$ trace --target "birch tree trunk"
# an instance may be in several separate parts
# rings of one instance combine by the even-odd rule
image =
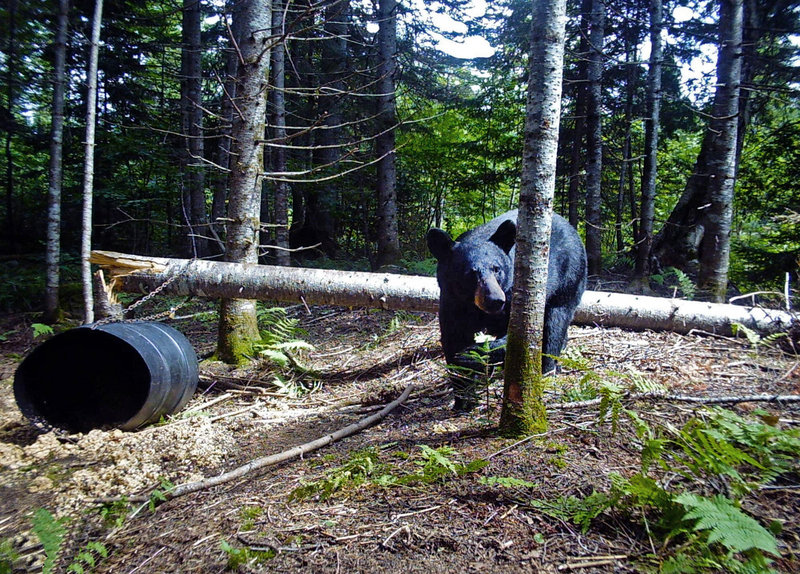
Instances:
[[[84,169],[83,178],[82,236],[81,245],[81,278],[83,290],[84,310],[84,323],[90,323],[94,321],[93,300],[93,285],[90,261],[92,234],[92,212],[94,167],[95,129],[96,115],[98,58],[103,5],[103,0],[96,0],[92,23],[91,41],[87,77],[87,102]]]
[[[542,342],[550,237],[555,180],[562,85],[566,14],[566,0],[542,0],[533,3],[533,17],[530,66],[519,212],[517,224],[516,252],[510,316],[504,372],[505,376],[504,397],[500,423],[501,433],[512,434],[541,432],[547,426],[543,397],[543,387],[541,364]]]
[[[650,0],[650,31],[651,51],[647,83],[647,93],[645,127],[645,148],[641,190],[640,223],[637,239],[636,257],[634,274],[643,289],[648,287],[648,277],[650,273],[650,254],[652,246],[656,187],[658,141],[660,128],[661,82],[662,76],[663,44],[662,33],[663,27],[662,18],[663,11],[662,0]]]
[[[602,78],[605,8],[603,0],[593,0],[590,21],[589,41],[590,45],[589,59],[587,69],[588,82],[586,143],[587,147],[586,186],[586,242],[588,273],[592,275],[600,273],[602,262],[602,140]]]
[[[58,320],[59,306],[61,215],[61,197],[63,173],[62,155],[63,151],[63,142],[66,46],[67,37],[69,0],[58,0],[57,26],[54,49],[53,94],[53,105],[51,131],[49,175],[47,233],[46,260],[46,281],[44,303],[44,322],[52,324]]]
[[[259,221],[263,167],[263,148],[269,63],[270,59],[269,40],[271,33],[271,0],[244,0],[236,4],[234,19],[240,21],[234,26],[239,33],[236,43],[240,59],[237,75],[236,106],[232,128],[232,154],[226,242],[226,261],[250,264],[258,264]],[[221,301],[218,343],[218,357],[227,363],[238,363],[252,350],[252,346],[259,338],[255,299],[227,298]]]
[[[396,120],[395,87],[397,40],[397,0],[378,0],[378,80],[377,84],[378,96],[378,134],[375,147],[377,161],[377,267],[398,263],[401,255],[400,250],[397,216],[395,133]]]
[[[726,298],[730,252],[730,241],[735,177],[740,83],[741,79],[743,5],[742,0],[720,0],[720,44],[717,68],[717,86],[709,130],[711,134],[711,150],[708,163],[710,176],[709,187],[710,207],[706,210],[704,233],[700,248],[700,264],[698,282],[700,287],[709,291],[715,301],[722,302]]]
[[[232,263],[203,260],[170,259],[94,250],[91,261],[105,270],[114,289],[133,293],[150,292],[172,277],[164,292],[175,295],[214,298],[231,298],[237,296],[265,300],[276,300],[294,304],[315,304],[431,312],[438,312],[439,289],[435,278],[387,273],[373,273]],[[594,291],[586,291],[574,319],[575,324],[617,327],[634,330],[666,330],[682,333],[698,330],[727,336],[733,334],[736,322],[763,335],[786,332],[796,320],[791,313],[771,309]]]
[[[208,254],[208,231],[205,203],[203,154],[204,154],[202,95],[202,60],[200,0],[183,0],[182,42],[181,63],[181,108],[184,143],[182,168],[184,185],[183,202],[184,223],[188,226],[187,243],[189,256],[204,257]]]

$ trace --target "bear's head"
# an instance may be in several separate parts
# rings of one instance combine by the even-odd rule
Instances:
[[[475,234],[468,234],[463,240],[455,241],[443,230],[436,228],[429,229],[426,238],[428,247],[438,262],[437,269],[437,277],[442,297],[446,297],[466,305],[473,304],[482,311],[489,314],[498,314],[504,311],[507,294],[510,290],[513,282],[513,260],[511,253],[516,237],[516,225],[512,220],[505,220],[487,240]]]

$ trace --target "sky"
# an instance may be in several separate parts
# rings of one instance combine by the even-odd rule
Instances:
[[[446,15],[429,12],[425,8],[432,3],[422,0],[414,0],[415,7],[419,9],[421,13],[428,13],[430,19],[435,28],[445,33],[451,32],[462,35],[462,39],[458,41],[452,40],[434,32],[431,34],[433,42],[437,49],[454,57],[466,59],[483,58],[489,57],[494,54],[495,50],[485,38],[478,36],[464,36],[467,32],[467,26],[462,22],[457,21]],[[485,0],[471,0],[464,9],[466,16],[471,19],[479,18],[485,14],[487,5]]]
[[[436,48],[443,52],[455,57],[465,59],[486,58],[494,54],[495,50],[486,39],[479,36],[464,36],[458,41],[446,38],[441,34],[433,32],[431,38]],[[701,54],[681,69],[682,83],[685,89],[693,82],[702,84],[713,80],[717,51],[716,45],[707,44],[701,47]],[[430,12],[425,8],[432,3],[421,0],[413,0],[420,13],[427,13],[431,23],[443,33],[452,33],[466,35],[468,26],[445,15]],[[486,0],[472,0],[464,10],[468,18],[479,18],[485,14],[487,7]],[[679,6],[673,10],[672,15],[676,24],[688,21],[697,16],[691,8]],[[648,40],[640,47],[640,59],[645,60],[649,59],[650,46]],[[666,37],[666,42],[676,42],[675,38]]]

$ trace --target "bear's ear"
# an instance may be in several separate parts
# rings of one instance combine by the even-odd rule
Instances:
[[[502,223],[491,237],[489,240],[499,246],[504,252],[508,254],[514,245],[516,237],[516,225],[514,221],[510,220],[507,220]]]
[[[447,257],[452,251],[454,242],[450,236],[443,230],[436,228],[431,228],[426,235],[427,244],[429,249],[436,259],[440,261]]]

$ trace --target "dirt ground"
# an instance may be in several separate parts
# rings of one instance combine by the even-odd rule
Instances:
[[[599,418],[597,405],[559,407],[580,384],[581,373],[567,370],[553,380],[548,394],[549,430],[544,436],[521,442],[497,436],[500,384],[488,388],[478,409],[468,414],[452,412],[435,316],[322,307],[290,309],[307,333],[302,337],[316,347],[300,357],[313,374],[288,376],[276,385],[274,371],[265,365],[235,370],[206,360],[201,363],[201,387],[185,410],[164,423],[133,432],[100,430],[74,435],[37,429],[20,414],[13,397],[12,380],[18,363],[33,346],[29,316],[6,317],[2,322],[0,353],[0,540],[9,540],[18,556],[14,571],[41,571],[45,551],[30,531],[33,511],[40,507],[68,520],[57,571],[64,571],[89,541],[100,542],[109,554],[86,571],[123,573],[279,572],[628,572],[657,571],[652,538],[639,522],[611,512],[598,516],[588,530],[538,511],[529,501],[572,495],[580,497],[608,488],[612,471],[626,476],[638,471],[641,454],[632,428],[623,421],[618,430]],[[600,377],[619,377],[633,373],[674,393],[707,397],[800,393],[798,357],[716,336],[627,331],[595,327],[572,327],[568,356],[583,358]],[[451,447],[446,457],[454,463],[488,460],[480,471],[407,486],[347,485],[328,498],[289,499],[295,488],[324,478],[370,448],[396,476],[420,467],[422,447]],[[363,419],[394,398],[409,384],[414,385],[411,397],[378,424],[299,459],[261,469],[242,478],[168,501],[152,510],[148,504],[132,504],[128,515],[115,513],[114,497],[143,494],[228,471],[256,458],[287,450]],[[781,572],[800,571],[800,480],[793,475],[794,485],[757,492],[748,499],[750,513],[765,524],[778,519],[784,526],[778,537],[782,557],[772,565]],[[630,405],[653,420],[685,421],[699,405],[665,401],[641,401]],[[189,338],[201,358],[214,351],[215,324],[192,320],[171,322]],[[739,403],[740,412],[763,407],[785,426],[800,425],[799,403]],[[511,477],[521,481],[506,489],[491,483],[490,477]]]

